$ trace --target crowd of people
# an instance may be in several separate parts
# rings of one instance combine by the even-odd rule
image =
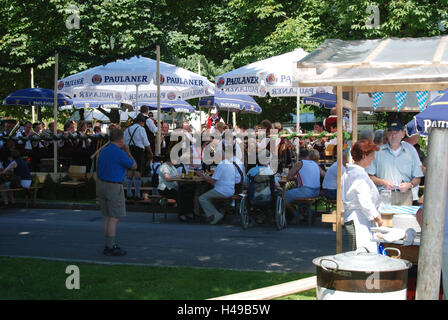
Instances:
[[[83,165],[90,169],[93,164],[92,155],[103,155],[102,165],[105,166],[104,153],[118,136],[121,143],[115,143],[124,153],[129,161],[125,161],[117,166],[125,166],[123,178],[104,173],[98,165],[98,179],[103,182],[103,204],[110,202],[114,207],[111,221],[116,224],[126,205],[117,205],[117,198],[111,199],[106,195],[111,188],[106,184],[117,184],[123,186],[123,199],[142,199],[142,177],[151,177],[153,187],[164,197],[177,199],[180,220],[187,221],[195,217],[195,200],[202,213],[211,224],[219,223],[224,217],[223,206],[216,205],[218,199],[226,200],[246,189],[256,176],[273,176],[275,188],[281,189],[278,181],[279,175],[286,179],[286,221],[291,224],[305,217],[297,214],[293,200],[303,198],[315,198],[321,195],[330,200],[335,200],[337,192],[337,164],[335,160],[337,140],[323,133],[337,131],[333,115],[314,126],[313,135],[288,135],[280,124],[264,120],[253,128],[248,128],[242,125],[233,128],[225,123],[216,112],[212,112],[199,131],[194,130],[188,121],[183,121],[178,128],[170,128],[168,123],[161,123],[161,133],[160,148],[156,148],[158,126],[148,107],[143,106],[131,123],[109,124],[106,137],[100,127],[81,120],[77,122],[67,120],[62,130],[57,131],[57,140],[53,134],[54,124],[32,123],[28,121],[21,124],[13,120],[4,120],[0,138],[0,157],[1,161],[0,182],[3,189],[18,186],[26,188],[31,184],[31,172],[39,171],[40,159],[53,157],[54,144],[56,143],[59,157],[70,160],[70,164]],[[403,125],[397,121],[389,124],[386,130],[362,130],[356,143],[351,148],[350,154],[352,161],[348,163],[348,153],[343,152],[342,198],[344,205],[344,224],[350,239],[351,248],[366,247],[375,248],[370,240],[369,227],[383,224],[379,210],[380,194],[383,190],[390,190],[393,205],[415,205],[418,199],[418,189],[425,174],[424,154],[418,146],[418,136],[406,137]],[[195,198],[195,187],[175,180],[190,173],[203,178],[208,187],[202,187],[199,197]],[[3,203],[14,202],[6,193],[2,193]],[[108,238],[107,246],[111,251],[114,245]]]
[[[139,113],[131,123],[110,124],[107,133],[114,129],[122,129],[125,152],[137,162],[136,170],[127,170],[124,181],[127,199],[141,199],[142,177],[151,177],[153,184],[160,194],[179,200],[180,219],[186,221],[193,218],[192,190],[171,180],[189,171],[203,172],[213,170],[212,180],[207,180],[213,188],[199,198],[199,202],[206,216],[214,217],[213,224],[222,219],[222,213],[214,209],[212,199],[228,197],[235,192],[235,184],[240,191],[248,172],[258,172],[260,166],[270,166],[260,171],[285,176],[288,181],[286,195],[287,222],[293,223],[302,217],[297,216],[293,201],[298,198],[314,198],[320,195],[335,201],[337,184],[336,141],[321,134],[327,129],[332,133],[336,132],[336,123],[332,115],[322,123],[315,123],[313,132],[314,136],[289,138],[280,124],[264,120],[251,129],[243,125],[233,128],[225,123],[214,109],[201,128],[201,132],[196,132],[188,121],[183,121],[178,128],[171,128],[167,122],[161,122],[161,137],[160,154],[156,154],[157,123],[148,107],[142,106]],[[63,130],[57,130],[60,139],[52,141],[54,123],[49,123],[47,128],[44,123],[38,122],[33,124],[28,121],[19,126],[15,120],[4,120],[1,137],[16,137],[16,139],[0,139],[0,157],[3,168],[7,168],[14,158],[27,159],[21,167],[28,165],[28,170],[21,169],[23,180],[28,180],[30,172],[39,171],[40,159],[53,157],[54,143],[57,143],[58,157],[68,160],[70,164],[84,165],[89,169],[95,163],[90,156],[99,152],[106,142],[100,126],[94,125],[83,120],[65,122]],[[419,149],[415,136],[406,138],[402,124],[397,124],[387,130],[362,130],[359,136],[360,141],[367,140],[380,147],[381,151],[365,170],[379,191],[383,189],[391,190],[400,204],[414,204],[418,198],[418,186],[424,174],[424,168],[421,163],[424,155]],[[345,173],[347,154],[343,151],[343,173]],[[334,164],[322,163],[321,159],[327,159]],[[223,151],[231,149],[230,156]],[[12,172],[11,167],[4,172]]]

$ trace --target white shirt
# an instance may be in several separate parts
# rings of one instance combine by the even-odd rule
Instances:
[[[125,130],[124,137],[124,144],[129,145],[129,146],[134,145],[142,149],[145,149],[145,147],[150,146],[145,129],[143,127],[136,123],[130,127]],[[131,140],[131,135],[134,134],[133,137],[133,143]]]
[[[302,162],[302,166],[299,172],[302,184],[301,185],[299,179],[297,182],[299,188],[303,186],[304,187],[312,188],[315,189],[319,189],[320,187],[320,169],[316,162],[311,160],[301,160]]]
[[[24,130],[19,130],[16,135],[17,138],[22,137],[26,137],[26,134]],[[25,144],[24,149],[28,150],[32,150],[32,146],[30,141],[29,140],[25,142]],[[19,140],[18,143],[21,144],[24,142],[21,140]]]
[[[172,178],[177,177],[178,173],[175,167],[166,163],[164,163],[160,166],[159,171],[159,179],[158,190],[164,190],[167,188],[170,190],[174,189],[178,190],[178,184],[176,181],[172,181],[168,182],[163,175],[167,174]]]
[[[324,178],[322,185],[322,188],[325,189],[333,190],[337,189],[337,162],[334,162],[327,171]],[[346,170],[344,166],[342,168],[342,173],[344,174]]]
[[[154,121],[150,118],[149,117],[146,121],[146,125],[152,133],[156,133],[158,130],[157,125],[156,127]]]
[[[235,191],[235,175],[237,171],[233,163],[227,160],[224,160],[219,163],[214,172],[212,179],[216,180],[214,185],[214,189],[225,197],[229,197],[233,195]]]
[[[344,221],[348,222],[356,218],[362,224],[367,224],[375,218],[380,215],[378,208],[380,202],[378,189],[377,188],[368,175],[364,168],[355,164],[347,164],[346,170],[342,177],[342,200],[344,204],[345,215],[344,216]]]

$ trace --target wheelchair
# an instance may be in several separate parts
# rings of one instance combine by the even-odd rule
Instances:
[[[249,183],[247,193],[243,195],[239,203],[238,213],[240,217],[242,228],[246,229],[250,226],[253,219],[254,212],[256,209],[260,209],[265,212],[268,208],[270,214],[266,218],[273,218],[277,231],[286,228],[285,205],[284,201],[279,191],[275,188],[274,175],[257,175],[253,177],[249,177]],[[265,193],[257,193],[257,188],[259,191],[261,187]]]

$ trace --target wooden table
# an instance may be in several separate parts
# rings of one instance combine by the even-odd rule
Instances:
[[[386,210],[381,210],[381,215],[383,220],[384,226],[389,227],[393,227],[393,216],[396,214],[414,214],[418,210],[418,206],[391,206],[391,208]]]
[[[194,206],[193,207],[194,213],[196,216],[200,216],[200,209],[199,196],[202,194],[203,190],[203,186],[206,182],[205,178],[203,177],[195,176],[191,178],[186,177],[184,178],[179,177],[177,178],[172,178],[172,181],[178,182],[180,184],[195,184],[194,189],[194,197],[193,202]],[[177,195],[180,197],[180,194]]]
[[[396,214],[401,214],[404,212],[399,208],[412,207],[410,206],[392,206],[392,209],[388,210],[386,211],[388,212],[381,212],[381,216],[383,221],[383,226],[388,227],[393,227],[393,216]],[[334,211],[330,214],[323,214],[322,217],[322,222],[326,223],[330,223],[334,224],[334,228],[336,224],[336,211]],[[344,216],[342,211],[341,219],[341,223],[343,226],[344,222]],[[396,209],[394,213],[394,208]]]

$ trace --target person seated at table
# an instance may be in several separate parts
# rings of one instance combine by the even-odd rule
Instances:
[[[11,154],[12,160],[5,163],[6,168],[4,170],[0,171],[0,175],[8,177],[6,179],[5,187],[10,188],[22,188],[29,189],[32,182],[30,170],[28,165],[26,161],[22,159],[20,153],[17,149],[12,149]],[[10,201],[14,205],[14,200],[13,193],[9,191]],[[8,200],[4,192],[2,195],[4,203],[8,205]]]
[[[257,155],[256,166],[250,169],[247,173],[244,179],[244,183],[247,187],[249,185],[250,179],[251,177],[255,177],[257,175],[274,175],[274,173],[270,167],[268,162],[262,161],[261,160]],[[281,189],[281,187],[277,178],[278,177],[274,177],[274,180],[276,188]],[[269,151],[266,150],[266,158],[269,159]]]
[[[274,176],[274,180],[275,188],[277,188],[280,193],[281,191],[281,187],[279,183],[278,178],[273,175],[275,174],[272,170],[267,159],[271,158],[268,150],[265,151],[266,160],[261,158],[257,156],[256,166],[252,168],[248,171],[246,176],[244,179],[244,183],[248,191],[251,187],[250,183],[254,180],[255,177],[259,175],[264,176]],[[271,196],[271,192],[270,183],[268,183],[265,188],[259,191],[259,198],[263,198],[263,201]],[[259,224],[263,224],[264,223],[268,213],[264,209],[263,211],[259,211],[254,220]]]
[[[322,193],[327,199],[332,200],[336,200],[337,194],[337,162],[334,162],[327,171],[324,178],[322,185]],[[342,173],[346,172],[345,171],[345,167],[347,162],[347,156],[345,152],[343,152],[343,162]]]
[[[14,176],[19,177],[20,185],[16,187],[26,188],[26,189],[30,187],[32,183],[30,170],[26,160],[22,159],[20,153],[17,149],[12,149],[11,154],[12,160],[7,162],[6,163],[6,167],[2,174],[5,174],[12,170]]]
[[[228,198],[234,195],[237,170],[232,162],[233,154],[229,152],[220,152],[222,156],[222,161],[219,163],[211,177],[200,173],[197,175],[204,177],[205,181],[213,186],[213,189],[206,192],[199,197],[199,202],[207,218],[213,218],[210,224],[217,224],[225,216],[219,211],[218,211],[213,203],[213,200],[218,199]],[[233,144],[226,144],[223,150],[227,148],[233,149]]]
[[[166,156],[166,161],[160,166],[159,173],[159,179],[158,190],[159,194],[167,197],[171,199],[179,200],[179,220],[184,221],[193,218],[192,210],[193,206],[192,197],[193,197],[192,193],[182,189],[179,192],[179,186],[178,182],[172,180],[179,177],[177,170],[174,164],[171,159],[169,151]]]
[[[287,176],[288,181],[297,181],[297,187],[286,191],[285,195],[286,209],[286,218],[291,222],[294,216],[295,210],[293,202],[296,199],[314,198],[319,196],[321,187],[320,178],[320,169],[316,162],[309,159],[309,151],[303,147],[299,152],[299,161],[292,167]]]
[[[325,177],[326,173],[326,171],[319,166],[320,155],[318,151],[316,149],[313,149],[309,150],[309,159],[316,162],[318,164],[320,171],[320,176],[322,180]]]

